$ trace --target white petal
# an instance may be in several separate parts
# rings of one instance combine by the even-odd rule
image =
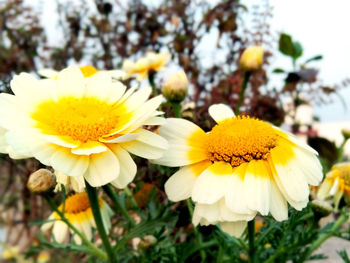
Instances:
[[[92,187],[98,187],[109,183],[115,179],[119,176],[120,168],[119,162],[117,158],[112,151],[108,150],[108,151],[98,154],[94,154],[90,156],[90,164],[85,174],[84,173],[84,177]]]
[[[200,127],[193,123],[184,119],[174,118],[167,118],[166,121],[165,125],[162,126],[158,129],[159,135],[167,139],[182,139],[186,140],[193,134],[202,132],[204,135],[205,133]]]
[[[326,178],[323,182],[318,190],[317,194],[317,198],[321,200],[325,200],[326,198],[330,196],[330,192],[332,187],[332,185],[329,179]]]
[[[71,66],[59,72],[57,81],[58,85],[57,89],[56,90],[56,98],[58,99],[62,97],[72,96],[76,98],[82,98],[85,92],[85,84],[84,86],[85,81],[84,77],[81,71],[78,67],[74,66]]]
[[[277,173],[277,175],[280,181],[288,195],[291,199],[297,202],[302,202],[300,201],[308,200],[309,193],[309,189],[307,181],[302,170],[300,169],[299,162],[295,161],[295,157],[288,156],[288,151],[283,151],[285,150],[281,147],[278,146],[271,150],[271,158]]]
[[[88,78],[87,79],[86,87],[85,92],[85,97],[94,97],[104,101],[107,97],[109,95],[112,83],[112,80],[110,75],[102,72],[97,72],[97,73]]]
[[[5,132],[6,134],[7,130],[1,127],[0,128],[0,153],[7,153],[7,149],[9,145],[8,144],[5,137]]]
[[[162,117],[150,117],[149,119],[145,120],[144,125],[164,125],[166,123],[166,119]]]
[[[165,150],[161,148],[155,147],[149,144],[135,140],[128,142],[124,143],[120,143],[121,148],[122,147],[129,152],[138,156],[148,159],[156,159],[160,158],[163,154]]]
[[[225,196],[226,206],[232,211],[236,213],[245,214],[249,214],[253,211],[248,208],[246,199],[241,197],[245,196],[244,195],[244,181],[243,181],[245,174],[246,165],[243,164],[233,169],[233,173],[228,180],[228,183],[230,186],[225,194]]]
[[[157,134],[153,132],[143,129],[138,129],[133,132],[138,135],[136,139],[138,141],[149,144],[153,146],[164,150],[168,148],[168,142],[164,138]]]
[[[126,87],[125,85],[118,81],[114,81],[110,84],[110,88],[109,93],[106,99],[106,102],[110,103],[114,103],[118,101],[123,95],[125,93]]]
[[[231,165],[222,162],[218,162],[208,167],[198,178],[195,183],[193,188],[192,197],[193,201],[203,204],[212,204],[216,202],[223,197],[225,193],[229,190],[229,186],[228,182],[230,177],[232,173],[232,169]]]
[[[103,138],[98,139],[102,142],[109,143],[119,143],[126,142],[134,140],[138,137],[138,134],[133,133],[129,133],[129,134],[122,135],[113,139]]]
[[[126,187],[134,178],[136,174],[137,170],[136,164],[135,163],[128,152],[121,148],[120,146],[116,145],[111,145],[110,147],[113,152],[117,157],[119,161],[120,165],[120,173],[118,177],[115,180],[111,181],[111,184],[118,188],[122,189]]]
[[[73,154],[82,155],[88,155],[100,153],[107,151],[108,149],[104,144],[94,141],[88,141],[71,150],[71,151]]]
[[[195,173],[195,169],[190,165],[191,166],[186,166],[182,168],[170,177],[165,184],[165,191],[170,201],[177,202],[191,197],[191,195],[193,187],[198,175]]]
[[[13,148],[15,152],[21,155],[26,156],[32,156],[32,151],[31,153],[30,147],[32,143],[39,139],[37,137],[33,132],[24,133],[17,131],[13,130],[9,130],[5,135],[6,140],[9,145]]]
[[[44,77],[50,78],[54,78],[57,77],[59,72],[55,70],[48,68],[45,68],[38,70],[38,74]]]
[[[56,170],[60,171],[68,176],[82,176],[85,172],[87,169],[89,165],[89,157],[84,155],[77,155],[70,153],[70,149],[64,148],[60,147],[62,148],[57,148],[55,153],[51,156],[50,161],[51,166]]]
[[[288,218],[288,208],[286,200],[282,195],[278,188],[273,181],[271,184],[271,192],[270,199],[271,197],[270,204],[270,210],[271,214],[277,221],[281,221],[289,219]]]
[[[125,102],[124,105],[128,108],[128,112],[132,111],[138,107],[142,104],[146,102],[152,91],[153,90],[149,87],[143,87],[130,96]]]
[[[65,239],[68,233],[68,227],[63,221],[57,220],[53,225],[53,229],[52,231],[55,238],[58,243],[62,243]]]
[[[160,95],[158,96],[153,98],[149,100],[142,105],[137,109],[135,111],[135,115],[132,121],[120,131],[123,131],[123,133],[127,133],[131,132],[145,124],[145,121],[149,119],[154,113],[161,103],[163,99],[164,98]]]
[[[228,106],[224,104],[214,104],[209,107],[208,111],[211,117],[218,123],[226,119],[228,119],[234,117],[235,115],[232,109]]]
[[[307,151],[302,148],[300,148],[296,147],[294,150],[298,160],[297,162],[304,174],[308,183],[309,184],[315,186],[319,185],[323,177],[323,173],[321,164],[316,155]]]
[[[51,143],[61,146],[69,148],[74,148],[80,145],[81,143],[78,141],[74,140],[70,137],[68,136],[50,135],[44,134],[39,135],[48,142]]]
[[[283,130],[280,128],[272,125],[274,129],[276,129],[279,133],[280,136],[287,140],[292,142],[296,145],[316,155],[318,155],[318,152],[308,145],[300,140],[293,134],[284,130]]]
[[[252,160],[248,164],[244,180],[244,185],[245,197],[248,206],[251,210],[255,210],[259,212],[263,215],[267,215],[269,211],[270,197],[270,175],[265,164],[265,161],[256,161]]]
[[[235,222],[221,222],[220,225],[221,229],[225,232],[232,236],[234,236],[238,238],[242,235],[247,225],[247,221],[237,221]]]

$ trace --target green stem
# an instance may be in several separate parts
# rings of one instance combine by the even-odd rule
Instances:
[[[110,185],[105,185],[102,187],[105,193],[110,197],[113,202],[114,206],[116,207],[118,211],[115,212],[121,212],[121,213],[128,221],[131,226],[134,227],[136,226],[136,222],[134,220],[130,215],[126,209],[120,202],[118,197],[116,193],[112,188]]]
[[[45,194],[44,197],[47,202],[52,210],[56,212],[60,217],[61,220],[66,223],[71,230],[77,235],[81,238],[82,242],[88,247],[95,256],[103,259],[106,260],[108,259],[107,254],[103,252],[103,251],[99,249],[92,243],[72,224],[71,223],[58,208],[51,198],[48,194]]]
[[[95,220],[96,226],[108,256],[108,259],[110,263],[115,263],[117,262],[116,257],[113,252],[109,239],[107,235],[105,227],[103,222],[99,204],[98,196],[96,188],[92,187],[87,181],[85,181],[87,194],[89,199],[91,209]]]
[[[255,226],[255,219],[248,221],[248,232],[249,250],[249,262],[254,263],[255,261]]]
[[[244,96],[250,76],[251,76],[251,72],[247,71],[244,73],[244,77],[241,90],[240,93],[239,98],[235,112],[235,115],[238,115],[240,111],[240,108],[244,98]]]
[[[156,73],[154,72],[150,72],[148,76],[148,79],[151,86],[152,87],[153,95],[156,96],[158,95],[158,92],[156,88],[155,81],[154,82]]]
[[[195,226],[193,229],[195,237],[197,241],[198,245],[200,249],[199,250],[202,262],[205,262],[206,256],[205,252],[202,248],[203,246],[202,242],[202,238],[197,228]],[[189,214],[190,212],[190,217],[193,218],[193,209],[192,204],[190,199],[186,199],[186,203],[188,208]]]
[[[339,148],[338,155],[338,160],[336,161],[341,162],[343,161],[343,157],[345,145],[347,143],[347,139],[344,139],[344,140],[340,146]]]
[[[326,241],[329,238],[334,235],[348,218],[348,216],[347,214],[343,212],[331,228],[329,232],[321,234],[311,245],[300,261],[301,262],[303,262],[308,259],[311,255],[318,247],[322,245],[322,243]]]
[[[179,102],[171,102],[172,108],[173,108],[174,116],[177,118],[181,118],[181,106]]]

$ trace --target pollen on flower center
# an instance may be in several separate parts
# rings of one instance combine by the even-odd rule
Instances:
[[[262,121],[246,116],[240,116],[225,120],[216,125],[207,136],[206,147],[211,161],[223,161],[231,164],[232,168],[238,166],[247,161],[265,159],[270,155],[270,150],[276,146],[278,136],[272,127],[272,126]]]
[[[32,118],[38,122],[37,127],[43,130],[43,133],[64,136],[69,136],[75,140],[83,142],[98,140],[101,136],[109,134],[115,128],[118,123],[125,122],[128,116],[125,112],[125,108],[120,105],[109,104],[96,98],[82,98],[66,97],[56,101],[58,102],[50,101],[44,102],[37,106],[36,111],[32,114]]]
[[[67,213],[78,213],[83,212],[90,208],[90,204],[87,193],[76,193],[76,194],[69,196],[66,200],[64,206],[64,212]],[[60,210],[63,206],[63,203],[60,207]]]

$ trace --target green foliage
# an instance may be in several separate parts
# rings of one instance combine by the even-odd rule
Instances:
[[[279,42],[279,50],[285,55],[289,56],[295,60],[301,56],[302,56],[303,50],[303,49],[300,43],[296,41],[293,41],[292,37],[290,35],[283,33],[280,35]]]

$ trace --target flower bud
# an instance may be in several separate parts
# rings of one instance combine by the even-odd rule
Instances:
[[[163,95],[168,101],[173,102],[180,102],[184,100],[187,95],[188,89],[188,81],[186,75],[183,70],[179,72],[170,76],[165,82],[162,88],[162,93]]]
[[[242,69],[246,71],[253,71],[258,70],[262,67],[264,52],[264,50],[262,46],[251,46],[244,50],[244,51],[241,56],[239,63],[241,68]]]
[[[350,129],[342,129],[342,131],[341,131],[343,136],[345,140],[348,140],[350,137]]]
[[[42,193],[47,191],[54,187],[56,183],[55,181],[55,177],[53,173],[46,169],[40,169],[30,175],[27,185],[28,189],[32,192],[37,193]]]

